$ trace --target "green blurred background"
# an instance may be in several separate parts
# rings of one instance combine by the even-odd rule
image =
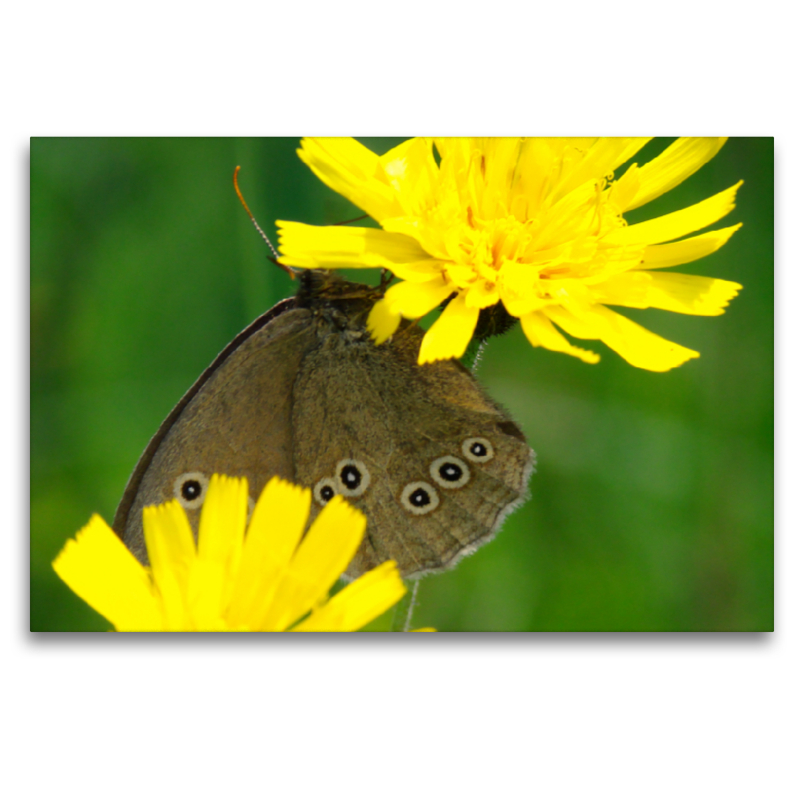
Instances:
[[[773,629],[773,140],[769,138],[732,138],[712,162],[670,193],[626,216],[633,222],[690,205],[743,179],[736,210],[717,225],[746,224],[720,252],[677,270],[739,281],[745,288],[721,318],[689,317],[656,310],[623,312],[663,336],[700,351],[702,357],[664,375],[634,369],[597,341],[587,344],[604,356],[597,366],[528,345],[519,327],[489,344],[477,373],[494,398],[511,411],[539,456],[529,502],[508,519],[497,538],[450,572],[422,580],[414,623],[451,631],[761,631]],[[30,630],[108,630],[108,624],[61,584],[49,564],[63,545],[96,511],[110,522],[130,472],[162,419],[223,346],[255,317],[293,291],[289,279],[266,260],[267,251],[234,195],[231,179],[235,165],[241,165],[240,184],[253,212],[273,239],[275,218],[330,225],[361,213],[318,181],[295,155],[298,140],[273,138],[37,139],[31,141],[31,523]],[[672,140],[652,141],[634,160],[644,164]],[[368,147],[383,153],[402,139],[363,138]],[[378,273],[353,271],[351,277],[374,283]],[[370,628],[388,629],[386,614]]]

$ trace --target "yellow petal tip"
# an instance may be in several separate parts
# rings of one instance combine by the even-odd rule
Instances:
[[[401,316],[391,310],[385,298],[375,303],[369,314],[367,322],[367,328],[376,344],[380,345],[389,339],[394,333],[400,324]]]

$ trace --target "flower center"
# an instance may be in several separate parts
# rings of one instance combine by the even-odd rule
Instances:
[[[457,263],[472,267],[475,276],[492,284],[496,282],[503,267],[508,263],[522,260],[526,249],[530,243],[532,237],[529,231],[530,223],[518,221],[513,215],[484,221],[476,217],[469,207],[466,221],[458,226],[458,253]]]

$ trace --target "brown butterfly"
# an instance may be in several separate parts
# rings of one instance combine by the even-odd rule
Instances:
[[[471,373],[456,360],[416,364],[423,331],[406,321],[391,339],[377,347],[366,328],[368,312],[383,293],[382,289],[350,282],[324,270],[301,271],[299,291],[258,318],[225,348],[170,413],[138,461],[115,516],[114,528],[141,561],[147,561],[142,528],[142,507],[177,498],[186,510],[195,533],[209,478],[214,473],[247,477],[253,502],[273,474],[313,489],[312,516],[338,493],[365,513],[369,522],[365,538],[345,577],[353,578],[388,559],[394,559],[405,577],[413,578],[449,567],[493,537],[506,515],[523,501],[536,458],[519,427],[488,395]]]

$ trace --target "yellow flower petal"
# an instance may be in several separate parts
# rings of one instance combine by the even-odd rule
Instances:
[[[645,248],[641,267],[649,270],[669,267],[686,263],[699,259],[714,252],[724,245],[728,240],[743,224],[739,224],[668,244],[652,245]]]
[[[202,560],[214,560],[232,569],[237,568],[241,552],[248,511],[248,486],[246,478],[236,478],[213,474],[209,484],[200,519],[198,535],[198,558]]]
[[[446,282],[440,275],[434,280],[424,283],[401,282],[390,287],[385,294],[384,301],[387,305],[390,313],[399,314],[409,319],[416,319],[423,316],[443,302],[456,288]]]
[[[744,181],[739,181],[737,184],[697,204],[657,218],[618,229],[604,237],[604,243],[625,245],[638,244],[655,244],[678,238],[712,224],[730,212],[735,206],[734,201],[736,193]]]
[[[294,623],[309,609],[323,601],[329,589],[344,571],[354,556],[366,530],[366,519],[360,511],[349,505],[338,495],[331,499],[321,511],[301,543],[276,591],[272,605],[259,626],[266,630],[283,630]]]
[[[638,165],[634,163],[628,169],[620,178],[613,183],[607,193],[609,203],[612,203],[620,212],[627,207],[638,192],[640,187],[639,170]]]
[[[740,284],[724,280],[676,273],[652,273],[644,271],[632,271],[615,277],[601,284],[593,285],[592,292],[595,302],[613,305],[641,308],[652,307],[679,313],[708,316],[716,316],[724,313],[724,309],[741,288]]]
[[[283,255],[278,261],[290,266],[305,268],[334,268],[349,267],[360,268],[381,267],[394,270],[397,265],[416,264],[429,260],[429,256],[415,240],[403,234],[396,234],[377,229],[342,226],[313,226],[295,222],[277,221],[279,244]]]
[[[403,234],[417,241],[422,249],[429,257],[446,262],[449,258],[446,245],[446,232],[442,230],[440,224],[433,224],[422,217],[403,217],[401,218],[388,218],[382,221],[382,228],[388,232]]]
[[[584,156],[564,177],[553,192],[554,199],[559,199],[580,186],[590,181],[600,181],[647,143],[648,138],[642,137],[635,139],[620,137],[604,137],[597,140],[589,149]]]
[[[522,201],[517,206],[519,219],[529,219],[540,208],[551,184],[556,180],[557,162],[551,140],[543,137],[532,137],[524,140],[521,146],[512,194]]]
[[[579,316],[557,306],[546,307],[544,313],[569,334],[578,338],[599,339],[634,366],[654,371],[666,371],[684,363],[689,359],[699,357],[699,353],[667,340],[647,330],[623,316],[600,305],[593,305]]]
[[[436,280],[443,276],[448,265],[447,263],[435,259],[431,259],[426,261],[403,264],[394,264],[391,269],[392,273],[398,278],[415,283],[424,283]]]
[[[628,141],[628,147],[620,154],[616,163],[614,163],[609,172],[615,170],[627,161],[635,156],[653,137],[630,137]]]
[[[501,295],[503,304],[510,315],[520,318],[529,313],[540,310],[553,302],[542,298],[530,293],[525,297],[519,298],[510,293],[504,293]]]
[[[166,629],[171,631],[186,630],[190,624],[190,615],[187,603],[189,576],[197,554],[193,534],[185,512],[177,499],[161,505],[146,507],[143,511],[144,536],[154,582],[161,600]]]
[[[465,294],[465,303],[468,308],[476,308],[481,309],[493,305],[499,302],[500,298],[499,290],[493,285],[490,289],[485,280],[479,280],[470,285]]]
[[[529,253],[535,249],[545,250],[557,244],[562,244],[565,239],[578,241],[586,236],[588,227],[593,223],[594,217],[586,214],[586,209],[594,207],[598,194],[597,187],[591,183],[585,183],[564,196],[550,207],[544,223],[537,231],[536,235],[528,249]]]
[[[394,216],[402,212],[396,198],[396,192],[386,179],[378,156],[351,137],[330,138],[304,138],[297,153],[323,183],[344,196],[372,217],[379,221],[388,216]]]
[[[285,567],[293,556],[304,532],[311,504],[311,491],[307,488],[298,486],[274,476],[266,485],[255,506],[246,537],[243,554],[247,558],[250,569],[261,572],[266,571],[271,573]],[[247,577],[243,570],[239,576]]]
[[[234,586],[233,577],[238,571],[243,544],[248,508],[248,491],[246,479],[213,475],[209,484],[200,519],[198,535],[198,555],[189,576],[188,600],[199,629],[215,629],[222,614],[229,602]]]
[[[490,218],[505,214],[510,202],[509,193],[518,159],[522,140],[518,137],[491,137],[481,140],[483,185],[479,209],[481,218]]]
[[[136,559],[109,526],[97,515],[93,515],[88,524],[78,532],[74,540],[69,540],[53,563],[53,568],[70,589],[110,622],[118,631],[157,631],[162,629],[159,604],[153,592],[149,573]]]
[[[720,279],[675,273],[657,273],[651,275],[652,281],[648,293],[648,306],[680,313],[708,316],[716,316],[722,314],[732,298],[744,287],[737,283]]]
[[[562,352],[577,357],[587,363],[596,363],[600,360],[600,356],[592,352],[572,345],[554,326],[550,320],[540,312],[533,312],[524,315],[520,319],[524,333],[533,346],[541,346],[551,350]]]
[[[297,632],[310,631],[354,631],[359,629],[394,605],[407,592],[394,561],[387,561],[357,579],[345,587],[323,606],[313,611],[311,615],[293,629]]]
[[[444,359],[457,358],[464,354],[474,332],[479,314],[479,308],[467,308],[463,294],[458,294],[447,306],[424,336],[418,359],[419,365]]]
[[[727,137],[683,137],[678,139],[659,155],[639,169],[640,189],[629,204],[622,206],[622,210],[630,210],[641,206],[670,190],[682,182],[715,156],[727,140]]]
[[[446,160],[453,163],[456,169],[465,169],[469,163],[471,154],[475,147],[474,140],[470,137],[435,137],[434,142],[439,153],[443,161]]]
[[[619,275],[613,276],[607,280],[592,285],[589,291],[590,303],[603,303],[638,308],[648,308],[647,297],[652,278],[646,271],[629,271]],[[572,311],[580,316],[579,311],[572,306]]]
[[[303,535],[310,510],[311,494],[310,489],[299,487],[275,477],[268,482],[255,506],[244,543],[240,566],[227,615],[231,626],[246,624],[248,620],[264,618],[272,601],[279,581],[292,558]]]
[[[385,299],[381,299],[373,305],[367,320],[367,328],[378,346],[388,340],[394,333],[397,329],[402,319],[400,314],[392,312],[388,304]]]
[[[531,269],[529,265],[509,265],[511,269],[504,269],[501,277],[500,288],[501,299],[506,309],[512,316],[521,317],[525,314],[538,310],[552,302],[540,289],[541,282],[537,280],[532,282],[530,274]]]
[[[397,202],[402,208],[404,214],[414,216],[431,205],[438,180],[438,170],[429,142],[420,138],[413,138],[397,146],[378,159],[388,182],[394,190]],[[381,218],[390,216],[388,210]]]

